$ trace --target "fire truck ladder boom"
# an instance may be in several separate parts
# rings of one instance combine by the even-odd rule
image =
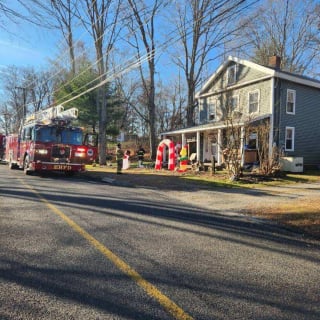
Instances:
[[[41,110],[35,113],[30,115],[26,120],[25,122],[26,124],[32,122],[38,122],[49,123],[57,119],[62,120],[69,120],[77,119],[78,117],[78,109],[76,108],[71,108],[65,111],[63,105],[57,105],[59,106],[54,106],[47,109]]]
[[[76,119],[78,118],[78,109],[76,108],[70,108],[70,109],[62,111],[58,116],[58,118],[69,120]]]

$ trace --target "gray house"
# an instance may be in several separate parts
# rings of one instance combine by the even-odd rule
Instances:
[[[259,121],[264,121],[267,125],[268,130],[267,141],[268,151],[270,155],[276,147],[284,159],[295,162],[296,159],[306,167],[319,167],[320,163],[320,81],[290,73],[280,70],[280,57],[274,56],[269,59],[269,66],[263,66],[246,60],[230,57],[215,72],[196,95],[198,106],[195,126],[163,133],[162,136],[189,147],[189,153],[196,153],[197,159],[202,162],[209,161],[214,157],[218,164],[222,164],[224,160],[224,152],[227,129],[230,123],[238,128],[241,135],[239,150],[242,164],[259,161],[258,146],[258,133],[254,131],[252,124]]]

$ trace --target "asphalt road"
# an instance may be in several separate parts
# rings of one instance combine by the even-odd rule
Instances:
[[[230,215],[187,204],[154,189],[73,178],[67,178],[62,175],[40,176],[25,176],[22,171],[10,170],[6,166],[0,165],[0,319],[47,319],[199,319],[203,320],[212,319],[320,319],[320,246],[318,242],[310,242],[287,230],[241,215]]]

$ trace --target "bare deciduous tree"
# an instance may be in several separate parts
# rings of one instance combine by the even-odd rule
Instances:
[[[96,61],[99,77],[101,84],[98,91],[99,98],[97,100],[98,104],[99,126],[99,161],[100,165],[106,164],[106,139],[107,117],[107,99],[106,95],[108,91],[108,84],[106,84],[108,67],[109,67],[109,56],[113,48],[118,35],[118,31],[119,1],[109,0],[94,1],[88,0],[82,0],[83,4],[83,10],[86,14],[86,18],[85,20],[80,9],[77,16],[82,20],[83,24],[87,29],[93,38],[96,54]]]
[[[75,76],[76,72],[76,65],[74,48],[73,29],[73,22],[75,15],[75,10],[77,6],[77,1],[67,0],[51,0],[52,13],[54,15],[68,47],[70,63],[72,72]]]
[[[241,31],[242,39],[242,44],[249,44],[243,47],[242,54],[246,57],[255,62],[264,65],[268,65],[268,58],[276,54],[281,57],[281,68],[287,71],[302,74],[307,71],[314,72],[314,64],[318,63],[319,29],[319,14],[317,13],[318,1],[312,0],[303,0],[298,2],[286,0],[268,0],[245,20],[244,27]]]
[[[247,134],[250,134],[252,132],[256,135],[257,139],[257,149],[259,164],[259,173],[266,176],[271,176],[277,174],[279,171],[279,158],[280,154],[279,152],[279,148],[275,146],[270,150],[269,142],[270,128],[270,119],[266,117],[266,119],[255,122],[248,124],[247,128]]]
[[[168,131],[175,130],[183,127],[184,120],[185,116],[184,113],[186,101],[185,91],[183,89],[180,84],[180,77],[176,78],[177,79],[172,79],[169,83],[165,84],[161,83],[158,84],[159,90],[156,96],[157,111],[158,125],[158,130],[162,133]]]
[[[23,0],[19,1],[29,14],[31,21],[34,24],[40,25],[41,28],[54,29],[61,31],[62,36],[66,43],[67,48],[69,55],[69,62],[70,68],[73,74],[77,73],[76,72],[75,48],[74,37],[74,30],[77,19],[76,14],[76,9],[79,5],[78,0],[51,0],[49,1],[33,0],[28,1]]]
[[[50,97],[47,93],[52,91],[52,83],[46,79],[49,79],[47,72],[36,72],[32,69],[28,68],[18,68],[13,66],[7,68],[5,73],[2,73],[2,82],[4,85],[4,90],[6,97],[6,102],[1,112],[7,116],[3,118],[6,121],[5,126],[9,132],[17,132],[23,119],[28,112],[35,112],[47,106],[50,102]]]
[[[7,4],[3,3],[3,0],[0,4],[0,28],[4,28],[7,32],[11,32],[7,27],[4,18],[6,18],[16,23],[18,23],[22,21],[26,21],[39,26],[43,26],[43,19],[40,18],[39,14],[35,11],[32,10],[32,4],[31,7],[29,1],[24,0],[20,0],[19,3],[22,6],[20,7],[24,10],[19,10],[14,6],[12,2],[11,2]],[[32,1],[38,2],[40,2],[36,0]]]
[[[226,127],[223,133],[224,133],[222,145],[222,151],[225,163],[231,180],[237,180],[240,178],[242,171],[242,157],[243,147],[242,142],[243,140],[241,127],[240,127],[238,122],[235,118],[231,117],[227,117],[225,123]]]
[[[143,90],[146,98],[147,114],[147,121],[149,129],[149,137],[151,158],[154,159],[156,155],[157,142],[156,135],[156,126],[155,83],[156,61],[155,63],[156,45],[156,31],[155,24],[157,16],[166,2],[162,0],[155,0],[148,10],[147,1],[137,0],[127,0],[132,13],[132,18],[128,24],[128,27],[132,33],[135,43],[134,45],[136,50],[138,60],[142,62],[142,57],[141,52],[146,52],[147,70],[145,74],[141,63],[139,67],[141,79],[143,86]]]
[[[181,1],[176,1],[177,17],[175,24],[179,32],[182,50],[175,51],[173,60],[184,72],[188,91],[187,96],[188,100],[187,105],[187,125],[194,125],[194,111],[196,107],[195,100],[195,92],[197,87],[200,83],[204,67],[215,59],[218,53],[225,49],[224,45],[234,37],[236,30],[241,27],[236,27],[234,21],[248,8],[259,1],[221,0],[214,1],[210,0],[185,0]],[[213,49],[218,51],[213,55]]]

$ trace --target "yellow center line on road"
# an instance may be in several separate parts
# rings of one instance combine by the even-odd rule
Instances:
[[[115,254],[109,249],[82,228],[80,226],[42,196],[34,188],[29,185],[23,180],[19,179],[23,185],[29,189],[44,203],[57,215],[63,220],[74,230],[84,238],[94,247],[98,250],[106,257],[119,269],[132,279],[142,288],[146,291],[146,293],[158,301],[167,311],[170,314],[177,320],[192,320],[193,318],[189,315],[153,285],[142,277],[141,275],[132,268],[124,261]]]

